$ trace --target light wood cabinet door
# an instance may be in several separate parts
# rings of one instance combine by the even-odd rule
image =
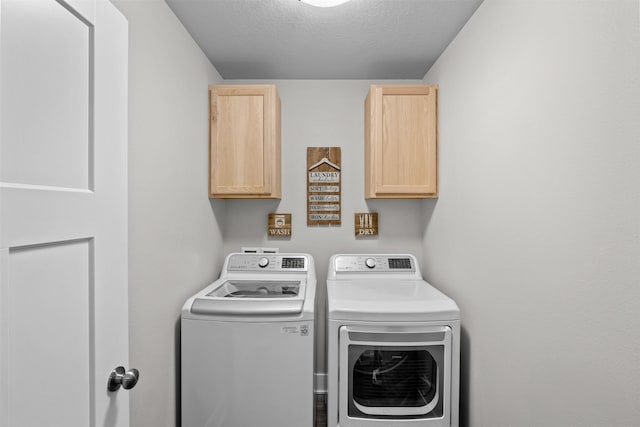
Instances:
[[[210,197],[219,198],[281,198],[281,158],[280,99],[275,86],[271,85],[218,85],[209,87],[210,93]]]
[[[372,85],[365,102],[365,198],[432,198],[438,196],[437,167],[437,85]]]

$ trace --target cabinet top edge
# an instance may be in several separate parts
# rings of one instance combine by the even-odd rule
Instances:
[[[373,84],[369,87],[374,88],[427,88],[438,88],[438,84]]]
[[[228,85],[222,84],[218,84],[216,85],[210,85],[208,86],[210,90],[216,88],[228,89],[239,88],[256,88],[273,89],[277,89],[277,86],[274,84],[240,84]]]
[[[423,95],[438,94],[439,89],[437,84],[433,84],[429,85],[371,85],[370,89],[367,96],[371,95],[375,97],[390,95]]]

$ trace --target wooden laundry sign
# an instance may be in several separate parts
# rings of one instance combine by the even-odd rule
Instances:
[[[268,216],[268,237],[291,237],[292,229],[291,220],[292,214],[269,213]]]
[[[378,212],[371,212],[369,213],[355,213],[355,218],[354,222],[355,228],[355,236],[378,236]]]
[[[341,147],[307,147],[307,225],[341,225]]]

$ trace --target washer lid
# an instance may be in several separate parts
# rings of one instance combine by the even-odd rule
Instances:
[[[328,314],[330,319],[371,321],[425,321],[460,320],[459,308],[453,300],[423,280],[373,280],[359,279],[351,281],[327,281],[328,303]]]
[[[292,298],[299,295],[301,283],[300,281],[290,281],[286,280],[276,281],[244,280],[227,280],[220,286],[205,296],[210,297],[237,298],[261,298],[265,299],[278,298]]]
[[[306,282],[298,280],[226,280],[209,292],[195,298],[191,306],[190,311],[195,314],[214,315],[218,314],[227,315],[272,315],[301,313],[303,309]]]

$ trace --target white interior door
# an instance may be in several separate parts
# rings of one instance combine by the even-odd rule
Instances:
[[[108,0],[0,0],[0,365],[0,427],[44,427],[129,426],[129,399],[127,391],[107,392],[107,377],[115,366],[128,364],[127,243],[127,164],[126,160],[127,114],[127,22]]]

